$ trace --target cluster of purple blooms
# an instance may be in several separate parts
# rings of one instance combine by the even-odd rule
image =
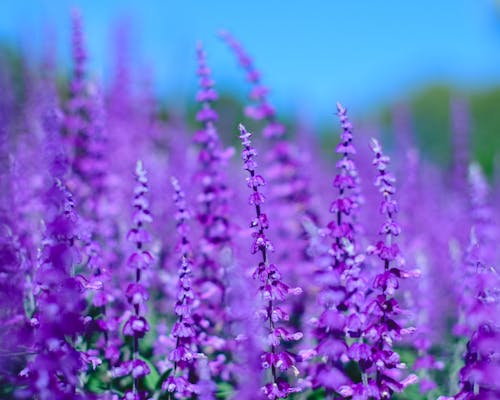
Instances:
[[[226,31],[220,36],[235,55],[249,82],[249,104],[243,109],[254,135],[236,120],[228,133],[219,128],[219,117],[230,118],[217,107],[218,95],[203,45],[196,46],[199,83],[195,133],[173,109],[165,119],[146,81],[135,87],[123,45],[118,47],[115,83],[107,90],[88,76],[82,19],[73,13],[73,73],[63,96],[56,91],[53,62],[47,54],[42,74],[36,63],[26,59],[22,96],[12,82],[9,66],[0,59],[0,260],[0,397],[16,399],[206,399],[428,399],[491,400],[500,398],[500,292],[497,212],[491,205],[500,194],[492,190],[479,165],[470,161],[467,102],[453,102],[454,160],[450,175],[424,160],[415,146],[407,110],[395,110],[397,150],[392,160],[383,151],[379,139],[368,139],[364,130],[355,130],[344,105],[336,103],[341,131],[334,157],[325,161],[317,147],[295,139],[302,134],[281,123],[257,68],[243,46]],[[240,136],[242,164],[227,145]],[[332,193],[324,188],[333,175]]]

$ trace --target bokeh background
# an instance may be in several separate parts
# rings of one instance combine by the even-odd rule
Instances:
[[[0,4],[0,56],[11,65],[21,65],[26,57],[42,59],[47,52],[53,53],[61,80],[67,79],[71,67],[70,46],[70,15],[72,8],[79,8],[83,15],[92,76],[106,86],[117,67],[117,42],[126,48],[128,61],[135,71],[137,80],[149,81],[166,109],[190,110],[196,87],[194,50],[197,41],[204,41],[218,86],[228,103],[245,101],[246,84],[231,55],[216,35],[222,29],[230,30],[246,47],[263,73],[265,83],[272,87],[272,98],[282,118],[308,124],[321,140],[330,141],[335,101],[341,100],[348,107],[360,126],[368,127],[390,138],[396,109],[409,111],[410,120],[425,155],[446,166],[450,161],[450,104],[454,98],[467,99],[471,113],[471,140],[475,158],[482,163],[488,175],[493,175],[500,146],[500,3],[493,0],[428,0],[410,1],[390,0],[377,2],[317,1],[303,2],[263,1],[240,2],[227,0],[210,1],[147,1],[119,0],[96,1],[36,0],[2,0]]]

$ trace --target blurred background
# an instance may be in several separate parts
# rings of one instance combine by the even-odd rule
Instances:
[[[242,42],[262,72],[264,83],[271,87],[273,100],[282,119],[307,125],[323,141],[335,140],[330,133],[337,122],[333,117],[336,101],[342,101],[356,118],[357,125],[389,137],[398,119],[406,118],[426,156],[444,165],[450,162],[451,125],[450,106],[456,98],[466,102],[470,111],[470,139],[475,156],[483,165],[487,174],[493,175],[500,143],[500,2],[492,0],[436,0],[365,2],[330,1],[288,2],[255,0],[250,2],[223,0],[209,2],[181,1],[85,0],[80,1],[52,0],[1,0],[0,43],[2,59],[15,68],[27,58],[41,61],[47,52],[52,52],[62,82],[69,77],[71,67],[70,12],[77,7],[82,13],[92,76],[104,85],[109,83],[117,62],[117,44],[125,46],[128,60],[138,79],[149,82],[165,108],[177,110],[181,113],[191,109],[197,82],[195,75],[195,48],[197,40],[204,42],[218,87],[227,102],[241,103],[245,101],[247,85],[231,54],[216,35],[222,29],[228,29]]]

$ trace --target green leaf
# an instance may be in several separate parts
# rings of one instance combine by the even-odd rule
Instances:
[[[102,381],[98,375],[94,375],[90,376],[86,385],[87,390],[93,393],[101,393],[105,391],[106,389],[105,385],[103,385]]]
[[[326,395],[324,388],[320,388],[315,390],[314,390],[311,394],[307,396],[307,400],[321,400],[325,399]]]
[[[144,384],[146,388],[152,392],[157,388],[158,383],[160,380],[160,376],[157,369],[156,368],[150,361],[142,357],[139,357],[149,366],[150,370],[150,373],[144,377]]]
[[[234,392],[234,389],[232,385],[226,382],[222,382],[217,385],[217,393],[216,395],[218,399],[226,399],[230,397]]]
[[[167,370],[160,376],[160,377],[157,383],[156,388],[157,390],[161,388],[160,387],[161,385],[172,372],[172,368],[171,368]]]

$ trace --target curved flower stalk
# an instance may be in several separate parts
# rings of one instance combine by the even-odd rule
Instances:
[[[261,83],[261,74],[253,63],[253,61],[244,48],[229,32],[224,31],[220,33],[221,37],[231,49],[237,58],[240,65],[245,71],[247,79],[251,84],[252,88],[249,96],[256,104],[245,108],[245,114],[249,117],[255,120],[266,120],[266,125],[263,131],[264,138],[281,138],[285,133],[285,127],[277,121],[275,109],[269,102],[267,97],[269,93],[269,89]]]
[[[301,222],[306,218],[310,219],[314,224],[319,224],[319,218],[311,203],[311,193],[310,182],[304,174],[304,154],[285,137],[286,130],[284,125],[278,121],[275,110],[268,99],[269,89],[261,83],[260,73],[255,66],[251,58],[240,43],[227,32],[222,32],[221,36],[233,52],[244,70],[251,85],[250,100],[255,103],[245,108],[245,114],[251,119],[264,122],[262,134],[270,143],[268,154],[266,154],[266,177],[270,183],[269,206],[274,207],[280,218],[276,222],[276,233],[283,246],[278,250],[277,257],[281,263],[281,268],[284,275],[294,285],[304,281],[309,281],[312,270],[312,261],[308,255],[307,249],[308,245],[307,234]],[[292,314],[292,319],[300,329],[302,323],[303,307],[310,295],[309,288],[305,286],[305,293],[291,302]]]
[[[174,310],[177,316],[177,320],[172,329],[171,335],[175,342],[175,347],[170,353],[168,358],[172,363],[172,372],[162,384],[162,389],[170,393],[172,397],[181,398],[190,397],[198,392],[198,388],[193,380],[196,375],[197,359],[204,356],[198,352],[198,341],[195,322],[193,316],[193,309],[198,306],[198,300],[193,290],[192,281],[192,249],[188,238],[189,230],[188,222],[191,218],[191,214],[187,207],[185,196],[176,178],[172,178],[171,182],[174,189],[174,201],[177,211],[175,216],[179,241],[176,251],[180,254],[178,274],[178,292]],[[204,376],[204,389],[208,387],[208,378]],[[205,389],[204,394],[205,398],[207,394]]]
[[[146,196],[149,191],[147,174],[141,161],[137,161],[135,173],[136,185],[134,189],[134,196],[132,204],[134,208],[133,219],[134,225],[127,234],[127,239],[135,245],[135,250],[129,258],[127,264],[134,272],[135,280],[128,285],[125,293],[127,301],[132,308],[133,312],[123,326],[123,334],[132,338],[133,342],[132,356],[131,360],[124,363],[119,367],[114,369],[114,377],[132,375],[133,381],[132,394],[127,394],[127,398],[139,399],[139,379],[144,377],[150,373],[150,369],[146,362],[140,359],[139,348],[139,340],[144,337],[150,329],[149,324],[144,315],[145,307],[149,297],[148,290],[141,281],[141,277],[144,271],[152,266],[154,262],[154,257],[148,250],[144,249],[144,244],[151,240],[145,225],[152,222],[152,217],[149,208],[149,203]]]
[[[288,141],[284,140],[285,126],[277,120],[275,109],[268,100],[269,89],[261,83],[260,73],[255,66],[251,58],[240,43],[230,34],[224,31],[220,35],[236,56],[241,67],[245,70],[248,80],[252,86],[249,97],[256,104],[246,107],[245,114],[250,118],[256,120],[265,120],[265,125],[262,132],[264,137],[272,141],[273,145],[269,155],[270,163],[268,174],[273,183],[274,197],[282,202],[295,205],[302,212],[304,212],[317,223],[317,217],[310,207],[309,201],[311,197],[307,180],[301,174],[301,161],[298,153]]]
[[[260,285],[258,289],[262,300],[266,303],[264,308],[259,311],[260,315],[268,325],[268,342],[269,348],[261,356],[262,368],[271,370],[271,381],[262,388],[263,393],[267,399],[287,398],[289,394],[302,390],[291,385],[284,378],[280,377],[280,371],[284,372],[290,369],[298,376],[298,371],[295,365],[295,356],[289,352],[280,348],[282,342],[301,340],[302,332],[290,332],[279,323],[288,320],[289,316],[285,310],[277,305],[291,295],[299,295],[303,289],[290,287],[282,281],[281,275],[277,267],[269,261],[269,253],[274,251],[274,247],[267,237],[266,232],[269,228],[267,215],[262,210],[264,198],[260,188],[266,184],[264,178],[256,173],[256,164],[255,159],[256,151],[252,146],[250,139],[251,135],[241,123],[239,126],[241,143],[243,147],[242,156],[244,168],[248,173],[247,184],[251,191],[248,204],[255,207],[255,218],[251,223],[253,242],[251,250],[252,254],[260,253],[261,259],[253,275]]]
[[[385,219],[380,229],[379,233],[383,238],[367,250],[369,254],[376,255],[383,264],[383,272],[376,274],[373,284],[375,291],[375,296],[366,308],[367,320],[363,335],[370,343],[356,343],[350,346],[349,351],[350,358],[358,361],[362,375],[362,383],[339,389],[343,396],[363,397],[372,397],[378,399],[390,399],[394,392],[401,392],[409,385],[418,381],[417,375],[411,374],[402,379],[400,371],[406,367],[401,361],[399,355],[393,348],[394,341],[400,340],[402,336],[413,332],[414,328],[403,328],[397,320],[402,311],[397,300],[394,296],[399,284],[399,279],[414,277],[418,276],[418,271],[406,271],[402,269],[405,263],[395,239],[400,233],[400,228],[395,219],[398,209],[397,203],[394,198],[395,190],[395,178],[386,170],[390,161],[389,157],[383,154],[381,146],[376,139],[372,139],[371,147],[375,155],[373,163],[378,172],[375,185],[383,197],[380,210]]]
[[[315,333],[318,343],[316,350],[317,354],[324,360],[315,370],[313,383],[315,387],[325,387],[327,391],[339,392],[340,387],[349,383],[341,359],[346,357],[348,351],[347,338],[359,338],[364,321],[363,311],[366,282],[360,276],[360,267],[365,257],[358,253],[355,246],[356,222],[355,215],[360,204],[359,192],[357,188],[359,179],[355,163],[352,159],[352,155],[356,152],[353,144],[352,125],[347,116],[346,110],[341,104],[337,102],[337,110],[342,129],[340,142],[335,151],[343,157],[336,164],[338,172],[333,181],[333,186],[338,192],[337,198],[331,203],[330,212],[335,216],[328,226],[329,235],[333,240],[330,250],[331,260],[329,267],[318,272],[321,290],[318,298],[323,310],[319,318],[316,322]]]

